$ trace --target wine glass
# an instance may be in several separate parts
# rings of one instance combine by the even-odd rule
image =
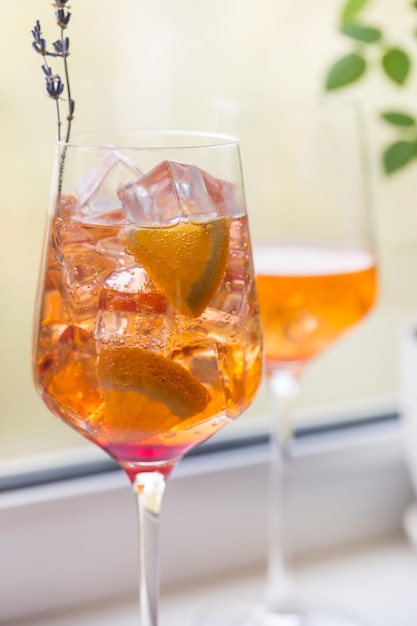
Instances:
[[[251,248],[243,188],[238,139],[220,134],[166,131],[76,134],[71,142],[57,142],[48,221],[38,293],[34,332],[33,365],[35,384],[46,406],[58,417],[109,454],[127,474],[137,498],[140,539],[140,601],[142,626],[156,626],[158,619],[159,575],[158,528],[165,485],[172,470],[185,453],[211,436],[245,410],[254,397],[261,377],[262,343]]]
[[[272,409],[272,420],[268,523],[268,557],[266,600],[264,606],[236,607],[203,621],[204,626],[356,626],[359,622],[345,613],[335,614],[307,604],[298,595],[292,571],[287,512],[290,490],[291,461],[296,451],[294,407],[303,373],[312,361],[364,318],[374,306],[377,289],[377,264],[373,240],[362,112],[356,104],[318,102],[276,107],[268,138],[268,160],[257,184],[263,187],[262,198],[269,203],[267,208],[259,207],[252,231],[259,303],[264,337],[265,373]],[[247,145],[249,153],[260,154],[255,135]],[[244,151],[245,127],[241,125],[239,132]],[[236,127],[237,121],[229,120]]]

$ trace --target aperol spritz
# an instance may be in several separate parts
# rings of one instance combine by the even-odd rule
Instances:
[[[376,259],[373,253],[366,249],[344,246],[279,242],[256,246],[257,282],[264,336],[264,347],[267,369],[299,369],[309,360],[318,355],[350,328],[359,322],[371,309],[375,301],[377,285]]]
[[[255,281],[237,138],[193,133],[145,132],[108,137],[99,144],[96,135],[80,138],[81,144],[58,143],[52,200],[49,213],[44,260],[40,280],[34,342],[34,380],[43,400],[51,411],[114,458],[128,475],[138,496],[143,559],[141,597],[143,626],[157,625],[157,546],[155,523],[158,517],[166,478],[187,451],[204,441],[245,410],[255,395],[261,377],[262,345]]]
[[[359,626],[361,621],[342,612],[320,607],[304,598],[293,575],[292,517],[289,513],[295,474],[293,460],[299,453],[297,432],[300,425],[294,410],[304,373],[324,354],[365,320],[376,304],[378,284],[377,256],[375,251],[363,116],[359,106],[350,103],[315,101],[291,104],[275,103],[266,145],[262,134],[252,136],[251,154],[258,154],[257,147],[267,146],[268,156],[253,182],[255,209],[260,218],[254,224],[254,254],[259,304],[263,329],[266,381],[271,403],[271,429],[266,600],[261,605],[236,606],[201,621],[203,626]],[[239,116],[231,126],[238,129],[244,143],[246,111],[242,108]],[[323,403],[327,403],[326,392],[340,377],[334,371],[334,378],[323,381]],[[307,428],[318,428],[317,422],[310,422]],[[361,359],[360,349],[356,358]]]

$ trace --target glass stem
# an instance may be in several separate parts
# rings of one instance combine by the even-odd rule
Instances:
[[[269,386],[273,407],[270,443],[270,461],[268,516],[268,560],[267,603],[268,609],[274,612],[281,612],[290,611],[293,603],[293,581],[291,559],[291,551],[289,543],[289,521],[288,514],[290,489],[288,484],[290,471],[292,447],[294,436],[293,411],[294,404],[297,397],[299,384],[295,375],[291,372],[278,370],[269,375]]]
[[[166,484],[163,474],[157,471],[139,473],[135,478],[134,489],[137,496],[139,531],[140,583],[139,591],[141,619],[141,626],[158,626],[158,612],[160,585],[159,527],[161,507]]]

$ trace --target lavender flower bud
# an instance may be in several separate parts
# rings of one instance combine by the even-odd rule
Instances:
[[[57,56],[60,56],[65,57],[69,55],[69,49],[70,41],[68,37],[67,37],[62,40],[58,40],[53,43],[53,46]]]
[[[68,24],[70,20],[71,14],[69,11],[66,11],[62,8],[60,8],[56,10],[55,15],[58,26],[63,29],[67,28]]]
[[[60,96],[64,90],[64,86],[59,75],[53,76],[51,75],[46,77],[46,89],[49,96],[53,99],[57,100]]]
[[[34,27],[31,32],[34,40],[32,44],[33,49],[38,53],[44,56],[46,53],[46,41],[42,37],[41,26],[39,20],[37,20]]]

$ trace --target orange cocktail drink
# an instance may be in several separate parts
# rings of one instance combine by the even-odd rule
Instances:
[[[264,335],[264,347],[268,368],[295,368],[323,351],[348,329],[360,321],[371,309],[375,301],[377,286],[376,260],[371,252],[360,249],[338,246],[291,244],[266,245],[255,248],[255,257],[259,303]]]
[[[138,188],[149,181],[119,188],[120,206],[91,216],[79,206],[82,193],[62,195],[58,207],[50,218],[36,342],[35,378],[44,402],[58,416],[103,448],[129,471],[129,467],[152,463],[171,463],[181,458],[186,451],[206,439],[243,411],[254,397],[261,375],[261,345],[256,296],[246,214],[224,209],[223,193],[229,205],[235,203],[232,186],[182,165],[164,163],[138,180],[148,177],[153,185],[168,184],[170,169],[180,169],[181,176],[202,176],[220,208],[217,214],[192,210],[162,223],[136,223],[128,213],[137,209]],[[168,197],[162,186],[162,205]]]

